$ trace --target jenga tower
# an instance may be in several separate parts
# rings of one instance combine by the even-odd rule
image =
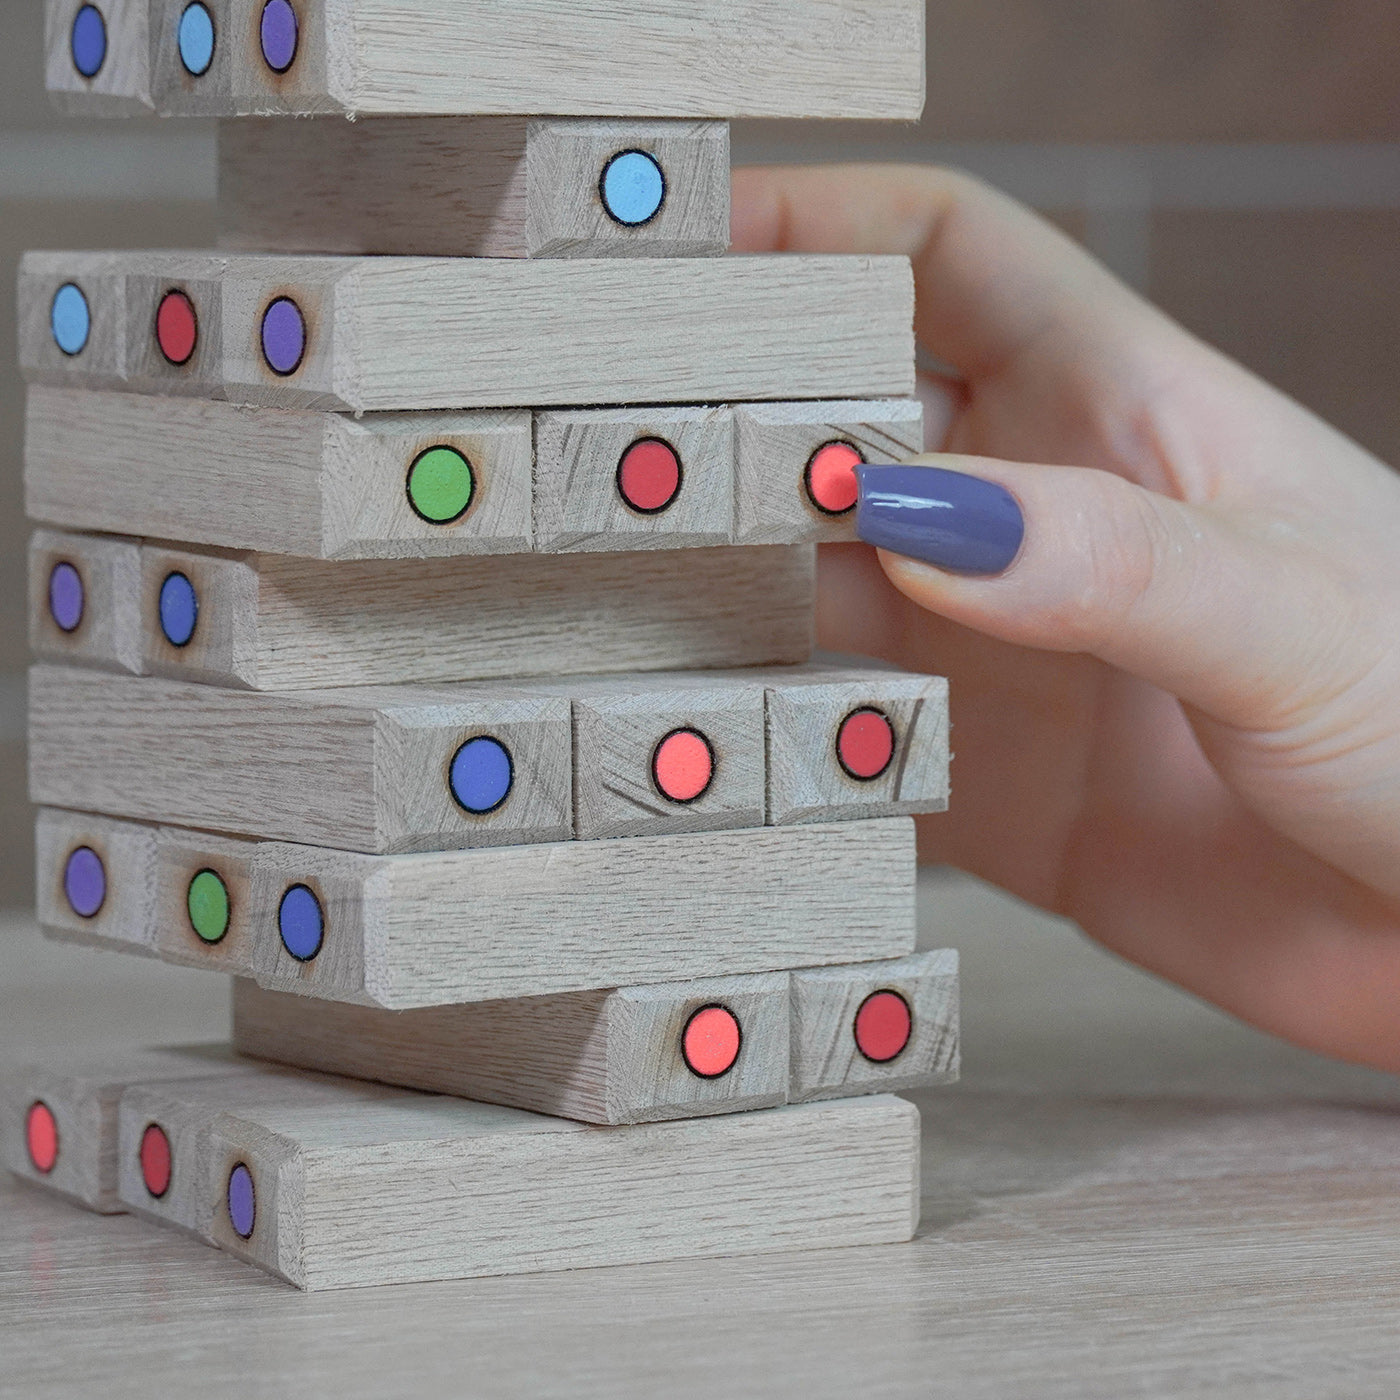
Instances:
[[[918,1219],[918,1114],[889,1090],[950,1081],[957,1072],[957,954],[915,951],[913,813],[943,809],[949,788],[946,684],[871,663],[812,658],[814,544],[852,538],[856,462],[902,460],[923,445],[914,385],[911,269],[895,257],[727,256],[731,116],[914,118],[922,106],[922,0],[130,0],[48,0],[48,87],[69,111],[218,115],[222,248],[211,252],[28,254],[19,277],[32,561],[31,785],[39,804],[39,918],[48,934],[233,975],[235,1046],[36,1067],[8,1087],[4,1160],[16,1172],[101,1211],[129,1210],[184,1229],[303,1288],[320,1288],[907,1240]]]

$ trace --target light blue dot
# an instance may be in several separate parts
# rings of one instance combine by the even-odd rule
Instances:
[[[479,815],[489,813],[503,804],[513,787],[513,763],[507,748],[496,739],[483,736],[468,741],[457,752],[451,764],[450,785],[456,801],[468,812]]]
[[[76,356],[86,347],[91,328],[91,318],[88,302],[83,292],[74,284],[69,283],[60,287],[54,297],[51,309],[51,327],[54,340],[65,355]]]
[[[653,157],[643,152],[634,150],[621,153],[611,159],[604,171],[601,186],[605,208],[613,219],[626,226],[638,226],[651,220],[659,211],[665,196],[665,178],[659,165]]]
[[[185,647],[193,637],[198,619],[198,597],[193,585],[184,573],[174,572],[167,576],[162,585],[159,597],[159,619],[163,634],[174,647]]]
[[[314,959],[320,951],[324,935],[324,916],[321,904],[314,893],[306,886],[298,884],[291,887],[285,892],[279,907],[279,934],[286,949],[293,958],[305,962]]]
[[[181,61],[187,72],[194,76],[201,76],[209,70],[214,56],[216,37],[214,22],[208,9],[197,0],[185,8],[180,19],[178,29],[178,44]]]

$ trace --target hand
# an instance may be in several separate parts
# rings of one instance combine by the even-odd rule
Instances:
[[[734,220],[735,250],[901,253],[914,259],[919,344],[957,374],[924,385],[948,403],[944,454],[919,460],[977,479],[1024,520],[1024,542],[982,538],[966,511],[934,511],[972,551],[948,553],[950,534],[892,535],[873,469],[862,486],[861,536],[893,541],[936,564],[850,545],[822,552],[819,629],[824,647],[864,652],[951,677],[956,758],[952,812],[923,822],[920,849],[1074,921],[1109,948],[1274,1033],[1337,1056],[1400,1071],[1400,477],[1327,425],[1197,340],[1127,290],[1061,234],[1012,201],[956,173],[907,166],[737,171]],[[970,574],[939,566],[1004,568],[1000,574]],[[947,478],[928,472],[929,496]]]

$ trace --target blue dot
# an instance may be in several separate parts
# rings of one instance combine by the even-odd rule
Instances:
[[[313,960],[321,949],[324,933],[324,917],[321,905],[315,894],[307,886],[298,884],[289,888],[283,896],[279,909],[278,919],[279,931],[284,947],[293,958],[303,962]]]
[[[185,8],[180,19],[178,29],[178,47],[182,64],[192,76],[201,76],[208,71],[213,61],[216,39],[214,22],[207,8],[197,0]]]
[[[163,582],[159,597],[159,618],[163,634],[174,647],[185,647],[193,637],[197,623],[199,607],[197,594],[191,582],[183,573],[171,572]]]
[[[454,798],[467,812],[480,815],[492,812],[504,803],[512,788],[514,779],[513,764],[509,751],[496,739],[483,736],[470,740],[461,746],[453,758],[450,771],[450,785]]]
[[[90,309],[84,293],[72,282],[58,288],[51,307],[51,327],[54,340],[65,355],[76,356],[86,347],[91,328]]]
[[[606,210],[615,221],[627,226],[639,226],[654,218],[660,209],[666,193],[664,176],[657,161],[646,153],[634,150],[621,153],[611,159],[604,171],[601,183],[601,193]]]
[[[75,69],[84,77],[90,79],[96,76],[102,67],[107,54],[107,34],[105,22],[99,10],[91,4],[84,4],[76,13],[70,34],[70,50]]]

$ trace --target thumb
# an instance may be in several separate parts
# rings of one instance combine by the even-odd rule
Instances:
[[[1308,522],[1290,522],[1216,504],[1193,505],[1150,491],[1110,473],[1082,468],[1020,464],[940,454],[903,466],[861,466],[857,532],[883,551],[881,561],[893,585],[921,607],[998,639],[1040,649],[1088,653],[1166,690],[1220,723],[1249,729],[1272,728],[1337,683],[1338,641],[1356,611],[1354,590]]]

